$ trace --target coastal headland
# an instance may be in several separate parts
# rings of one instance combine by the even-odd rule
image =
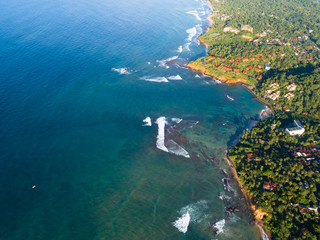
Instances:
[[[278,2],[268,3],[261,0],[247,1],[222,1],[208,0],[213,13],[208,19],[211,25],[204,34],[198,37],[199,42],[208,48],[208,55],[195,60],[186,65],[189,68],[227,84],[238,84],[247,88],[259,101],[267,106],[268,110],[261,114],[260,119],[249,131],[244,133],[226,152],[226,160],[229,165],[236,180],[241,188],[247,203],[258,225],[263,231],[263,238],[276,239],[318,239],[320,234],[318,210],[320,195],[320,170],[319,166],[320,138],[320,71],[320,26],[316,26],[315,22],[320,20],[318,13],[320,9],[319,3],[307,0],[298,3],[287,0],[282,0]],[[296,121],[303,131],[299,136],[287,129],[291,123]],[[304,12],[308,12],[315,17],[311,20],[305,17]]]

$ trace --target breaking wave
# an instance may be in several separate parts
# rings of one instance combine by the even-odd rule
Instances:
[[[178,56],[174,56],[166,59],[161,60],[157,60],[158,63],[159,61],[159,66],[165,67],[169,67],[165,65],[167,64],[167,63],[171,61],[175,60],[179,57]]]
[[[165,130],[166,118],[164,117],[160,117],[156,120],[156,124],[158,124],[158,131],[157,140],[156,144],[157,148],[163,151],[168,152],[168,150],[164,144],[165,140]]]
[[[225,220],[226,219],[223,219],[219,221],[212,225],[213,228],[217,229],[217,234],[220,234],[224,232]]]
[[[198,12],[196,10],[187,12],[185,13],[195,16],[197,20],[201,21],[201,19]]]
[[[183,49],[182,45],[179,46],[177,51],[180,53],[182,53]]]
[[[143,126],[152,126],[151,119],[150,117],[146,117],[143,121],[144,125],[143,123]]]
[[[189,42],[184,45],[184,46],[187,51],[190,51],[190,48],[191,42]]]
[[[143,80],[153,82],[159,82],[160,83],[165,82],[169,82],[167,78],[163,77],[158,77],[154,78],[142,78]]]
[[[234,101],[234,98],[233,98],[228,95],[225,96],[231,101]]]
[[[197,33],[197,29],[198,28],[195,27],[191,28],[185,31],[188,33],[188,37],[187,40],[191,42],[194,37],[195,37]]]
[[[171,76],[167,78],[170,80],[182,80],[182,77],[179,75],[175,75],[177,76]]]
[[[126,68],[113,68],[110,70],[117,72],[122,75],[123,74],[129,74],[130,73],[128,69]]]
[[[190,216],[188,212],[184,214],[173,223],[173,224],[180,232],[185,233],[187,232],[190,221]]]
[[[178,118],[172,118],[171,120],[176,123],[178,124],[184,119]]]

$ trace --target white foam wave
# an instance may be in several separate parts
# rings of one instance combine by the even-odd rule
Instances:
[[[179,75],[175,75],[177,76],[171,76],[167,78],[170,80],[182,80],[182,77]]]
[[[261,233],[262,239],[265,240],[269,240],[268,236],[267,235],[263,229],[259,224],[256,224],[258,227]]]
[[[167,146],[168,151],[173,154],[180,156],[182,156],[186,158],[190,158],[190,156],[188,152],[183,148],[180,146],[174,141],[170,139],[166,144]]]
[[[190,11],[186,13],[194,16],[195,16],[197,20],[201,21],[201,19],[198,12],[195,10],[194,11]]]
[[[231,101],[234,101],[234,98],[233,98],[228,95],[225,96]]]
[[[188,37],[187,40],[191,42],[194,37],[196,36],[197,32],[197,28],[195,27],[188,29],[185,31],[188,33]]]
[[[143,80],[153,82],[157,82],[161,83],[164,82],[168,82],[168,79],[164,77],[158,77],[154,78],[142,78]]]
[[[201,78],[198,74],[194,77],[197,78]]]
[[[163,151],[168,152],[168,150],[166,146],[164,145],[165,137],[165,130],[166,118],[164,117],[160,117],[156,120],[156,124],[158,124],[158,133],[157,140],[156,144],[157,148]]]
[[[182,45],[179,46],[177,51],[180,53],[182,53],[183,49]]]
[[[179,56],[175,56],[165,59],[161,60],[157,60],[158,63],[159,61],[159,66],[165,67],[164,66],[168,68],[170,67],[165,65],[167,64],[166,63],[177,59],[178,57]]]
[[[212,225],[212,227],[217,229],[217,234],[220,234],[224,232],[225,220],[223,219],[221,220],[216,223]]]
[[[205,200],[201,200],[195,203],[191,204],[190,204],[182,208],[179,212],[181,214],[183,214],[187,212],[190,214],[190,221],[193,223],[198,223],[202,221],[204,219],[211,216],[206,215],[206,212],[209,207],[208,203],[209,202]]]
[[[203,33],[203,31],[200,24],[199,24],[197,25],[196,26],[196,35],[199,36]],[[198,44],[199,46],[200,44],[200,42],[197,38],[196,40]]]
[[[173,118],[171,119],[174,123],[175,121],[178,125],[183,119],[177,118]]]
[[[129,74],[130,73],[128,69],[126,68],[113,68],[110,70],[117,72],[121,74]]]
[[[146,117],[143,121],[144,125],[143,123],[143,126],[152,126],[151,119],[150,117]]]
[[[191,42],[189,42],[184,45],[184,46],[186,50],[186,51],[190,51],[190,48]]]
[[[182,217],[178,218],[173,224],[180,232],[185,233],[187,232],[190,221],[190,216],[188,212],[184,214],[183,213]]]

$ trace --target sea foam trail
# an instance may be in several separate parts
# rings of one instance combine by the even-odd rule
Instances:
[[[228,95],[225,96],[231,101],[234,101],[234,98],[233,98]]]
[[[164,144],[165,140],[165,130],[166,118],[164,117],[160,117],[156,120],[156,124],[158,124],[158,133],[157,140],[156,144],[157,148],[163,151],[168,152],[168,150]]]
[[[164,82],[169,82],[167,78],[163,77],[157,77],[155,78],[143,78],[143,80],[153,82],[163,83]]]
[[[189,154],[185,149],[180,146],[174,141],[170,139],[171,140],[167,141],[167,148],[169,152],[176,155],[185,157],[186,158],[190,158],[190,155]]]
[[[143,126],[152,126],[151,119],[150,117],[146,117],[143,121],[144,125],[143,123]]]
[[[178,118],[172,118],[171,120],[176,123],[178,124],[184,119]]]
[[[212,227],[217,229],[217,234],[220,234],[224,232],[225,220],[223,219],[221,220],[216,223],[212,225]]]
[[[190,14],[196,17],[197,20],[201,21],[201,19],[198,12],[195,10],[194,11],[190,11],[186,13],[189,14]]]
[[[188,212],[184,214],[183,213],[182,217],[178,218],[173,224],[180,232],[185,233],[187,232],[190,221],[190,216]]]
[[[182,45],[181,44],[178,48],[177,52],[180,53],[182,53],[183,49]]]
[[[171,76],[167,78],[170,80],[182,80],[182,77],[179,75],[175,75],[177,76]]]
[[[195,27],[191,28],[185,31],[188,33],[188,37],[187,40],[191,42],[194,37],[195,37],[197,33],[197,29],[198,28]]]

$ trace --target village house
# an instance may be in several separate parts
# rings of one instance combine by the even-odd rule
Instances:
[[[294,94],[290,92],[291,93],[287,93],[284,97],[288,99],[289,100],[293,98],[294,96]]]
[[[255,67],[255,71],[260,72],[262,72],[262,69],[257,67]]]
[[[260,73],[257,77],[258,80],[261,80],[262,79],[262,75]]]
[[[272,84],[268,87],[273,88],[275,89],[279,87],[279,84],[278,83],[274,83]]]
[[[283,107],[283,110],[286,112],[290,112],[290,109],[287,107]]]
[[[293,83],[289,85],[288,84],[287,89],[290,91],[295,91],[297,87],[298,86],[294,83]]]
[[[299,120],[294,120],[294,124],[293,124],[294,126],[290,128],[287,128],[286,127],[285,132],[288,133],[293,136],[298,135],[302,135],[305,131],[305,129]]]
[[[265,97],[272,93],[272,90],[266,90],[265,93]]]
[[[248,31],[252,33],[253,33],[253,28],[251,26],[247,25],[241,25],[241,31]]]
[[[263,189],[267,190],[272,191],[276,190],[276,184],[271,182],[272,181],[264,181],[263,188]]]
[[[280,56],[283,57],[285,56],[284,52],[279,52]]]
[[[236,34],[240,32],[237,28],[231,27],[226,27],[222,30],[225,32],[231,32],[236,33]]]
[[[280,91],[278,91],[268,96],[268,98],[269,98],[275,101],[277,99],[280,97]]]
[[[270,70],[270,68],[271,68],[269,64],[265,64],[265,70]]]

